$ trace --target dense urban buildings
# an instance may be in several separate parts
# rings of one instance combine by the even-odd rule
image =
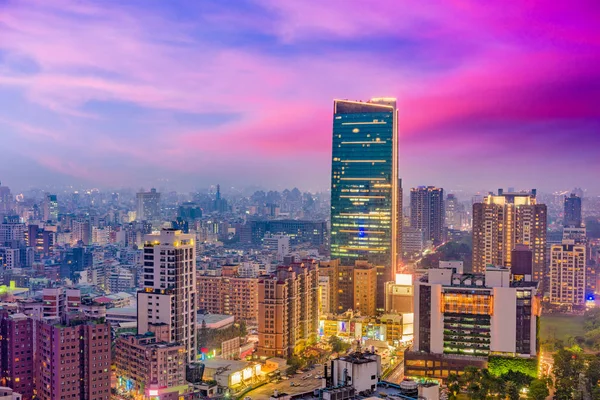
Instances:
[[[379,98],[366,102],[360,102],[341,100],[334,100],[331,193],[331,258],[340,258],[343,264],[350,265],[356,260],[367,260],[378,267],[377,308],[382,310],[384,306],[384,284],[391,279],[397,267],[399,216],[398,139],[396,99]]]
[[[538,281],[544,284],[547,269],[545,265],[546,251],[547,206],[537,202],[535,189],[528,193],[506,193],[500,188],[497,195],[490,194],[480,202],[473,204],[473,254],[472,267],[474,273],[484,273],[486,265],[512,266],[512,252],[517,245],[527,245],[533,252],[533,280]]]
[[[420,186],[416,188],[411,188],[410,196],[411,222],[411,227],[418,230],[422,231],[426,240],[430,240],[435,245],[442,243],[444,239],[445,211],[444,202],[444,189],[432,186]]]
[[[163,229],[159,233],[146,236],[144,248],[143,289],[138,292],[138,333],[143,334],[150,331],[154,331],[157,325],[165,325],[169,333],[169,342],[177,342],[182,344],[186,350],[186,361],[193,362],[196,358],[196,312],[197,308],[196,291],[196,250],[193,236],[174,229]]]
[[[198,311],[217,314],[233,315],[236,321],[244,321],[250,324],[255,325],[258,321],[258,278],[250,277],[240,277],[236,267],[232,275],[213,276],[201,274],[197,276],[197,285]]]

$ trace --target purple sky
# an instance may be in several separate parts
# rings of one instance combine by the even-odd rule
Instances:
[[[260,185],[267,188],[297,187],[315,190],[329,187],[333,98],[366,99],[379,95],[399,98],[401,175],[407,186],[427,184],[470,191],[510,186],[548,190],[583,187],[600,194],[600,4],[597,0],[484,2],[480,1],[346,0],[235,0],[137,1],[0,0],[0,180],[16,188],[53,183],[73,183],[104,187],[161,185],[186,190],[217,183],[227,186]]]

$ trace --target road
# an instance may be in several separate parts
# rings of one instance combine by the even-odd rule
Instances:
[[[303,374],[297,374],[288,380],[282,380],[277,383],[269,383],[247,393],[245,396],[249,397],[254,400],[268,399],[274,392],[276,390],[280,393],[286,393],[292,395],[308,392],[312,392],[316,389],[321,387],[322,383],[322,379],[317,379],[314,377],[322,373],[322,368],[316,368]],[[308,376],[309,374],[313,376],[307,378],[303,378],[304,376]],[[293,381],[294,386],[290,385]]]
[[[400,384],[404,378],[404,362],[400,362],[394,369],[385,379],[385,381],[393,383]]]

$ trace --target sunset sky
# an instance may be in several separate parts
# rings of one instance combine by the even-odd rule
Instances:
[[[398,97],[400,113],[400,174],[406,186],[437,185],[453,190],[472,191],[510,186],[548,190],[582,187],[600,195],[600,2],[596,0],[545,1],[283,0],[91,1],[49,0],[0,0],[0,181],[15,188],[70,183],[100,187],[153,186],[187,190],[219,183],[225,186],[259,185],[268,189],[291,187],[324,191],[329,186],[333,98],[365,99],[378,96]]]

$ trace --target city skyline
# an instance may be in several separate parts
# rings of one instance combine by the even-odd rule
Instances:
[[[364,3],[333,1],[324,5],[310,2],[240,1],[235,8],[214,2],[131,2],[103,7],[98,3],[75,3],[63,0],[50,2],[30,1],[0,3],[0,134],[4,149],[0,164],[3,183],[17,188],[22,181],[35,186],[76,184],[104,188],[165,186],[183,191],[219,182],[226,186],[254,185],[274,187],[297,186],[305,190],[326,190],[330,176],[331,101],[335,98],[361,99],[376,96],[397,96],[399,113],[400,175],[406,188],[430,184],[473,192],[490,187],[536,188],[548,192],[558,188],[583,187],[598,195],[600,187],[592,178],[600,166],[597,156],[600,118],[597,71],[600,9],[592,2],[509,5],[498,11],[469,1],[422,6],[401,7],[395,2],[379,2],[376,10]]]

